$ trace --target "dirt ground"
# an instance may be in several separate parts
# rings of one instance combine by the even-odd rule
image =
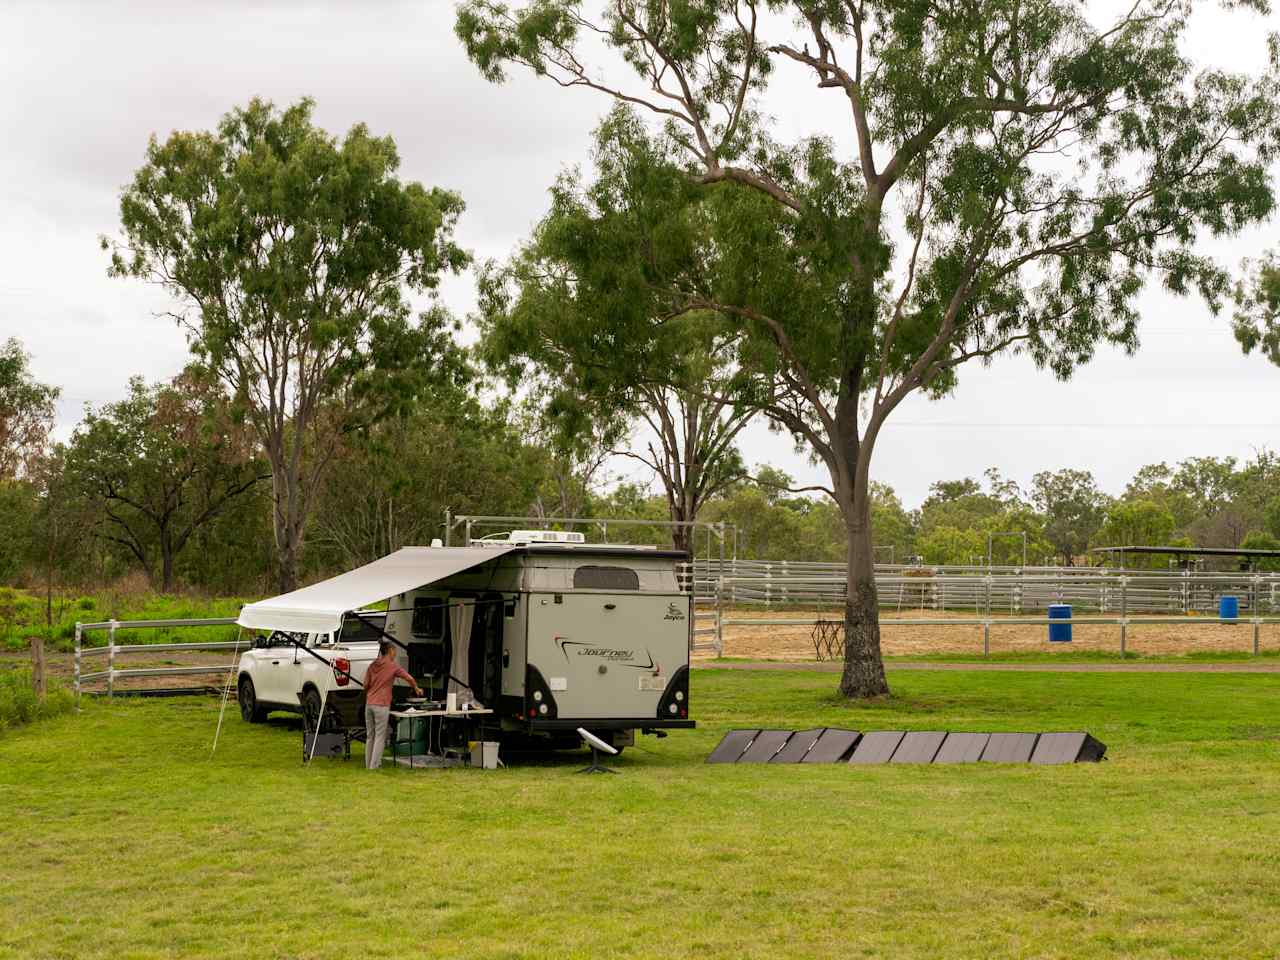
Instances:
[[[1230,626],[1210,617],[1187,617],[1156,625],[1130,625],[1127,630],[1126,650],[1137,655],[1185,655],[1191,653],[1251,653],[1254,627],[1245,621]],[[1120,626],[1074,624],[1071,644],[1048,643],[1046,625],[998,624],[994,613],[989,642],[991,654],[1063,651],[1092,651],[1119,652]],[[724,657],[787,660],[815,660],[814,626],[729,625],[724,628]],[[982,654],[984,629],[979,625],[886,625],[882,625],[882,651],[889,656],[912,656],[946,654]],[[812,620],[819,617],[839,622],[842,611],[752,609],[726,612],[726,619]],[[885,620],[908,619],[973,619],[973,612],[939,612],[932,609],[882,613]],[[1263,651],[1280,649],[1280,623],[1260,625],[1260,646]],[[714,655],[706,652],[695,655],[703,659]],[[711,626],[711,621],[699,621],[699,627]]]

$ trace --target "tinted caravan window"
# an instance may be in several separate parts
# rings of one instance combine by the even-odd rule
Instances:
[[[637,572],[630,568],[615,566],[587,565],[575,568],[573,584],[574,588],[583,589],[624,590],[639,591],[639,578]]]
[[[446,601],[441,597],[415,597],[411,629],[414,638],[437,640],[444,638],[446,614]]]

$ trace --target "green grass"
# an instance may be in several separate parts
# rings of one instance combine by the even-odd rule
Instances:
[[[218,708],[212,700],[89,702],[84,713],[0,735],[0,789],[7,815],[0,823],[0,957],[489,958],[711,957],[1056,958],[1274,957],[1280,950],[1280,757],[1279,676],[1239,674],[996,674],[929,671],[893,675],[895,699],[857,707],[835,701],[829,673],[706,671],[694,674],[694,710],[700,729],[642,742],[619,759],[622,776],[576,777],[581,756],[498,771],[364,771],[358,760],[299,766],[299,732],[282,723],[249,727],[230,712],[216,757],[208,755]],[[1089,729],[1111,748],[1107,763],[1061,767],[735,767],[702,763],[725,729],[752,725],[985,730]]]
[[[33,686],[31,670],[0,665],[0,731],[10,728],[42,720],[46,720],[68,712],[73,707],[73,698],[63,685],[52,679],[47,682],[46,699],[42,702],[37,699]]]
[[[25,649],[34,635],[52,640],[54,648],[66,651],[74,648],[75,624],[121,620],[193,619],[235,617],[245,600],[238,598],[213,598],[177,595],[173,596],[141,591],[119,591],[106,589],[84,594],[57,594],[53,601],[53,627],[48,627],[46,604],[43,596],[9,587],[0,587],[0,649]],[[164,628],[116,631],[117,644],[235,640],[235,627],[200,627],[196,628]],[[109,634],[104,630],[85,634],[85,645],[106,645]]]

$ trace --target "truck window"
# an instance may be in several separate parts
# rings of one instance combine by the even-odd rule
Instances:
[[[625,590],[635,591],[639,589],[639,577],[634,569],[617,566],[593,565],[584,565],[575,569],[573,584],[575,589]]]
[[[446,618],[446,601],[441,597],[415,597],[411,629],[412,635],[418,639],[440,640],[444,638]]]
[[[372,642],[379,640],[381,635],[370,623],[358,617],[351,616],[344,620],[341,628],[340,639],[341,643]],[[377,627],[381,628],[385,622],[385,615],[381,614],[370,618]]]

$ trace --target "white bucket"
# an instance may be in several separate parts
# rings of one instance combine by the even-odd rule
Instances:
[[[498,765],[498,741],[477,741],[471,743],[471,766],[486,769],[496,769]]]

